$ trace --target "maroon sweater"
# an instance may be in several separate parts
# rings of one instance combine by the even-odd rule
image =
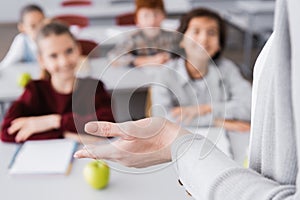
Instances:
[[[53,114],[61,114],[61,128],[51,130],[30,136],[28,140],[52,139],[57,138],[62,138],[65,131],[84,133],[84,124],[89,121],[99,120],[104,121],[114,121],[111,106],[111,100],[110,96],[104,88],[102,81],[88,78],[85,79],[77,79],[75,89],[72,94],[61,94],[54,90],[50,82],[51,81],[40,80],[32,81],[27,85],[23,94],[18,100],[14,102],[6,114],[2,125],[1,140],[7,142],[15,142],[15,135],[9,135],[7,131],[13,120],[20,117],[39,116]]]

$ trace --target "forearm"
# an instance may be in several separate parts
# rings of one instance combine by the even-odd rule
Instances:
[[[137,56],[133,58],[132,62],[131,62],[133,66],[137,67],[141,67],[150,62],[151,62],[151,56]]]
[[[53,139],[62,138],[63,136],[62,132],[59,130],[51,130],[49,131],[39,132],[39,133],[31,135],[27,140],[38,140]],[[7,129],[3,129],[1,133],[1,140],[4,142],[16,142],[15,137],[16,139],[16,135],[15,134],[11,135],[8,134]]]
[[[224,200],[228,199],[233,200],[237,199],[254,200],[252,199],[263,200],[278,199],[283,200],[292,199],[297,187],[293,185],[281,185],[278,183],[264,177],[251,169],[244,169],[232,160],[226,156],[210,142],[198,135],[188,135],[177,139],[172,147],[172,159],[176,161],[176,167],[179,178],[185,187],[192,195],[196,199],[203,199]]]

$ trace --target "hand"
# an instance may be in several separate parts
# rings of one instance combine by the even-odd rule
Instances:
[[[94,143],[105,141],[107,138],[92,136],[94,135],[89,135],[85,133],[80,134],[78,133],[66,131],[63,134],[64,138],[66,138],[71,139],[84,144],[96,144]]]
[[[46,116],[32,117],[24,117],[18,118],[12,121],[11,125],[8,129],[8,133],[11,135],[16,134],[15,141],[18,142],[22,142],[28,139],[31,135],[57,128],[59,128],[60,124],[60,116],[58,115],[44,115]]]
[[[210,113],[211,111],[211,107],[209,104],[205,104],[203,105],[195,106],[177,107],[176,107],[171,110],[171,114],[173,118],[174,117],[178,123],[183,122],[188,125],[192,120],[198,116],[204,115]]]
[[[147,118],[141,120],[130,122],[121,123],[99,122],[91,122],[86,124],[85,129],[86,132],[94,135],[106,137],[118,137],[113,143],[106,144],[95,146],[90,145],[83,149],[76,152],[74,157],[78,158],[82,158],[105,159],[114,161],[130,167],[144,167],[156,164],[167,162],[171,160],[171,151],[170,149],[171,145],[176,138],[189,132],[163,118]]]
[[[134,65],[138,67],[141,67],[147,65],[160,65],[166,62],[170,59],[170,55],[169,54],[164,52],[165,53],[159,53],[155,55],[151,56],[143,56],[137,57],[134,61]]]
[[[214,123],[216,125],[214,126],[222,127],[227,130],[229,131],[242,132],[249,132],[251,127],[251,124],[249,122],[234,120],[228,120],[216,119]]]
[[[152,61],[155,63],[162,64],[166,62],[170,59],[170,54],[169,54],[165,52],[161,53],[159,53],[153,56]]]

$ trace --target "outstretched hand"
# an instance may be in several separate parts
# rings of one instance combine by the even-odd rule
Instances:
[[[121,123],[99,122],[90,122],[86,124],[85,131],[90,134],[103,137],[116,137],[116,140],[110,143],[94,146],[96,145],[89,145],[80,150],[75,153],[74,157],[78,158],[82,158],[105,159],[117,162],[130,167],[145,167],[170,161],[171,159],[171,151],[170,149],[171,145],[176,138],[189,132],[163,118],[147,118],[141,120]]]

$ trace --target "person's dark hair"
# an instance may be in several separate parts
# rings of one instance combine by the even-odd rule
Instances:
[[[182,16],[180,21],[180,25],[177,30],[179,32],[183,34],[187,31],[188,27],[189,24],[192,19],[198,17],[207,17],[217,21],[219,28],[219,38],[220,50],[214,55],[212,59],[214,60],[220,57],[221,54],[225,47],[226,35],[226,26],[224,21],[220,15],[215,12],[205,8],[197,8],[192,10],[186,14]]]
[[[39,47],[39,41],[52,35],[57,35],[57,36],[65,34],[69,35],[74,41],[76,44],[77,42],[75,38],[71,32],[70,33],[69,27],[68,25],[58,21],[52,21],[49,23],[44,25],[39,31],[37,35],[36,40],[38,48],[39,53],[41,53],[41,51]],[[50,79],[50,74],[45,70],[43,70],[41,76],[42,79]]]
[[[43,9],[39,6],[35,4],[31,4],[27,5],[21,9],[20,14],[20,18],[19,20],[22,24],[25,15],[28,13],[33,12],[39,12],[44,15],[44,13]]]

